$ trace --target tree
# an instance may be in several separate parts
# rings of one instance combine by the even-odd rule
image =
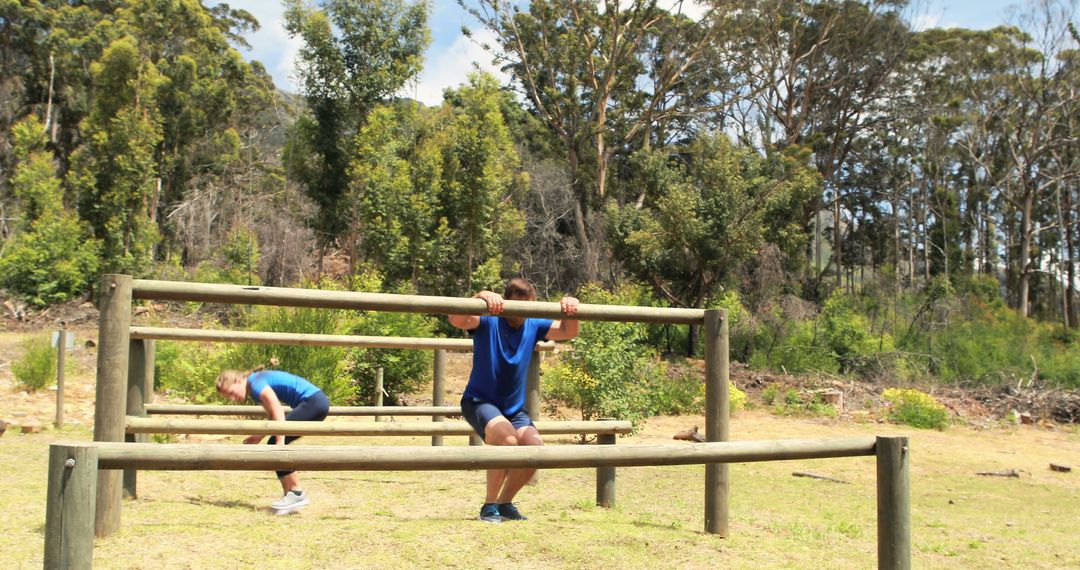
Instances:
[[[137,39],[125,37],[112,43],[92,67],[94,79],[94,105],[83,125],[87,142],[76,151],[71,182],[76,191],[80,211],[103,244],[103,271],[136,274],[146,268],[159,235],[151,215],[150,200],[156,188],[157,175],[154,151],[162,137],[154,98],[160,78],[155,67],[140,56]]]
[[[793,214],[807,197],[819,189],[820,179],[807,165],[808,155],[790,154],[761,158],[751,148],[734,146],[724,135],[712,134],[697,138],[677,157],[658,150],[640,151],[634,156],[635,172],[656,198],[641,209],[629,206],[610,212],[616,255],[636,277],[652,285],[658,296],[677,306],[703,308],[723,284],[736,285],[734,278],[767,242],[776,245],[784,251],[793,253],[805,245],[805,234]],[[696,345],[696,337],[692,333],[690,350]]]
[[[576,194],[574,224],[586,281],[598,278],[600,257],[593,235],[601,226],[590,227],[590,216],[599,210],[608,195],[610,165],[618,154],[632,147],[648,146],[653,132],[664,132],[663,125],[676,119],[688,121],[718,108],[708,96],[718,76],[726,80],[730,62],[716,55],[722,52],[715,43],[725,19],[712,9],[699,22],[658,8],[656,0],[606,0],[603,4],[590,0],[543,0],[530,2],[527,13],[510,3],[493,0],[477,0],[474,6],[459,0],[499,41],[495,58],[513,75],[532,110],[560,141]]]
[[[0,250],[0,285],[27,298],[32,304],[41,305],[66,301],[80,294],[96,275],[101,243],[91,237],[89,228],[79,220],[76,214],[64,207],[61,183],[54,170],[52,153],[46,150],[47,136],[45,126],[35,115],[13,126],[14,155],[18,161],[11,180],[13,190],[20,203],[21,224],[15,237]]]
[[[300,0],[286,0],[286,28],[291,37],[300,37],[305,43],[298,53],[297,64],[302,93],[308,105],[308,114],[298,120],[294,129],[293,159],[289,164],[290,172],[317,205],[316,218],[310,221],[324,249],[343,235],[353,259],[356,228],[350,227],[345,197],[350,185],[348,166],[354,154],[353,140],[376,105],[397,91],[420,71],[422,55],[429,42],[426,20],[427,3],[409,4],[402,0],[327,0],[317,9]]]

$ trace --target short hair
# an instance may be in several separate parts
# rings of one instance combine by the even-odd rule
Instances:
[[[521,277],[517,277],[509,280],[506,285],[503,296],[504,298],[509,299],[522,298],[535,299],[537,295],[535,287],[532,282],[525,278]]]

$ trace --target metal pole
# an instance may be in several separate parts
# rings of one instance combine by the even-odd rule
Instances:
[[[58,330],[57,377],[56,408],[54,425],[58,429],[63,428],[64,418],[64,395],[65,373],[66,345],[66,332],[65,323],[61,322],[59,332]]]
[[[446,351],[443,349],[438,349],[434,351],[433,364],[433,382],[432,405],[437,407],[444,406],[446,365]],[[439,446],[443,445],[443,436],[432,436],[432,446]],[[445,418],[442,416],[432,416],[432,422],[442,422]]]
[[[909,455],[908,437],[878,437],[875,444],[877,463],[878,568],[882,570],[910,570],[911,564]]]
[[[127,275],[109,274],[102,276],[99,291],[99,327],[94,434],[94,442],[120,442],[124,440],[129,341],[131,311],[132,277]],[[106,471],[97,478],[95,534],[100,537],[108,536],[119,529],[122,496],[121,471]]]
[[[726,310],[709,309],[705,311],[705,340],[706,411],[705,424],[707,441],[712,442],[728,441],[730,432],[729,423],[728,364],[728,323]],[[728,530],[729,465],[713,463],[705,465],[705,532],[727,536]]]
[[[43,568],[49,569],[88,569],[92,567],[96,493],[98,474],[98,449],[90,444],[58,444],[50,444]]]
[[[384,371],[383,367],[378,367],[376,372],[375,395],[375,405],[381,407],[383,403],[383,395],[384,391],[383,387],[384,375]],[[376,415],[373,420],[377,422],[382,421],[382,416]]]

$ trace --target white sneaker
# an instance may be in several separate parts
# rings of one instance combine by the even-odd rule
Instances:
[[[271,507],[277,515],[287,514],[297,510],[306,506],[311,503],[305,490],[292,490],[287,493],[280,499],[272,503]]]

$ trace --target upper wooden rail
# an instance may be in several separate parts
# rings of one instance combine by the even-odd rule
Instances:
[[[328,416],[461,416],[460,406],[330,406]],[[252,405],[195,405],[173,404],[144,404],[144,410],[147,415],[218,415],[263,417],[268,415],[263,407]],[[291,411],[290,407],[282,406],[286,412]]]
[[[366,310],[442,314],[489,315],[485,302],[479,299],[431,296],[338,291],[164,281],[135,279],[132,286],[132,298],[162,300],[284,306],[316,308]],[[704,310],[692,309],[581,304],[574,318],[585,321],[610,321],[682,324],[703,324]],[[565,317],[557,302],[506,301],[502,315],[511,316],[558,319]]]
[[[214,420],[159,418],[143,418],[128,415],[125,428],[127,433],[218,434],[249,435],[314,435],[337,436],[393,436],[474,435],[473,429],[465,422],[330,422],[304,421],[242,420]],[[581,434],[629,434],[632,430],[632,424],[627,421],[538,421],[534,424],[542,434],[562,435]]]
[[[342,346],[367,348],[449,350],[472,350],[473,343],[471,339],[371,336],[247,331],[190,329],[132,326],[130,330],[130,338],[182,341],[221,342],[310,346]],[[552,341],[544,341],[536,344],[536,351],[549,352],[554,350],[556,344]]]

